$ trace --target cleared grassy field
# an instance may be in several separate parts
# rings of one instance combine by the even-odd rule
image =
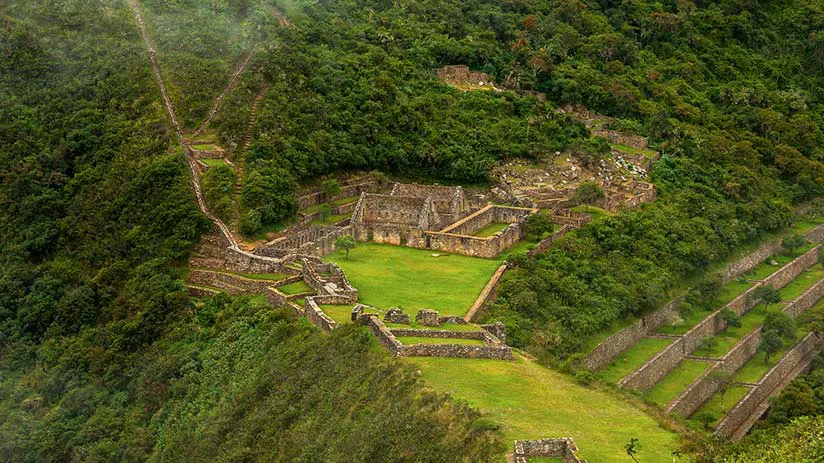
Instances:
[[[291,283],[286,285],[280,286],[277,289],[285,294],[290,295],[312,292],[313,290],[308,284],[303,281],[297,281],[299,282]]]
[[[733,386],[728,389],[725,396],[717,393],[700,408],[689,418],[697,422],[703,415],[710,415],[713,419],[713,424],[717,423],[723,416],[743,398],[749,390],[749,388],[740,386]]]
[[[710,366],[710,363],[694,360],[684,360],[671,372],[650,390],[647,394],[647,398],[659,406],[664,407],[672,401]]]
[[[656,354],[672,343],[675,339],[642,338],[639,342],[624,352],[608,367],[598,374],[605,381],[609,383],[616,383],[633,371],[637,369]]]
[[[511,224],[507,223],[493,223],[473,233],[473,236],[480,237],[488,237],[493,235],[507,228]]]
[[[624,446],[633,437],[639,438],[643,447],[639,457],[640,461],[659,462],[672,462],[671,451],[678,447],[678,435],[664,429],[651,417],[632,405],[605,392],[585,388],[564,375],[519,357],[514,361],[472,360],[445,358],[417,358],[405,360],[418,366],[425,381],[439,391],[446,392],[488,414],[490,418],[501,424],[506,443],[518,439],[533,439],[549,437],[572,437],[578,445],[581,456],[592,463],[624,463],[628,461]]]
[[[471,306],[499,265],[499,261],[438,253],[440,257],[433,257],[433,252],[405,247],[370,243],[359,243],[350,253],[350,259],[346,259],[344,251],[336,251],[325,258],[336,263],[343,269],[352,285],[358,289],[360,302],[380,308],[400,307],[413,316],[421,308],[437,309],[441,315],[463,315]]]
[[[328,316],[338,323],[340,324],[347,323],[351,323],[351,312],[354,304],[349,305],[319,305],[320,309]]]
[[[814,266],[806,270],[799,275],[791,282],[779,291],[783,300],[788,301],[794,300],[800,296],[817,282],[824,278],[824,269],[819,265],[814,265]]]

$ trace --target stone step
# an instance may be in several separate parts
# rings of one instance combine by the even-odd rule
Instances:
[[[194,257],[189,260],[190,267],[195,268],[226,269],[226,261],[222,259],[210,258],[202,258]]]

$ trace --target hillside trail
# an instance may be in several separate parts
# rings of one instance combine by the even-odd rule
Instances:
[[[221,93],[216,98],[206,118],[192,134],[192,137],[197,137],[202,133],[211,122],[214,117],[219,110],[225,97],[235,88],[241,76],[246,70],[248,65],[255,53],[255,45],[245,52],[240,61],[236,66],[227,85]]]
[[[251,146],[257,115],[257,111],[260,104],[272,85],[265,81],[255,98],[250,109],[249,117],[245,131],[240,151],[236,157],[235,161],[236,169],[236,180],[233,192],[233,224],[239,224],[241,218],[240,205],[240,201],[245,179],[245,153]]]

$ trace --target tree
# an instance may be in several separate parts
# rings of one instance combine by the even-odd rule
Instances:
[[[345,251],[347,260],[349,259],[350,251],[356,247],[356,240],[350,235],[342,235],[336,239],[335,244],[336,249],[342,249]]]
[[[766,315],[763,326],[766,331],[775,331],[784,339],[788,341],[792,341],[796,339],[797,327],[795,320],[784,312],[772,312]]]
[[[736,328],[741,326],[740,316],[733,311],[728,308],[724,308],[721,313],[722,318],[726,323],[728,327]]]
[[[710,373],[709,377],[711,381],[717,385],[718,390],[721,394],[722,401],[721,402],[722,408],[724,408],[725,401],[728,390],[732,382],[733,375],[728,371],[724,371],[719,369],[715,369]]]
[[[806,241],[804,237],[796,233],[794,233],[782,239],[782,246],[791,256],[795,255],[795,251],[806,243]]]
[[[526,224],[526,230],[528,234],[536,236],[542,239],[545,238],[545,235],[550,234],[554,231],[554,225],[547,214],[542,212],[539,212],[528,217]]]
[[[636,456],[641,449],[639,439],[633,437],[626,445],[625,443],[625,448],[627,455],[631,457],[634,462],[638,463]]]
[[[323,191],[328,201],[330,201],[340,194],[341,190],[339,183],[336,179],[331,179],[324,181],[322,185]]]
[[[324,222],[325,222],[328,217],[332,214],[332,207],[328,204],[321,204],[319,207],[318,211],[319,219]]]
[[[248,174],[241,197],[243,205],[247,208],[257,210],[260,214],[261,224],[271,224],[290,216],[296,212],[297,204],[294,194],[296,183],[291,174],[284,169],[272,167],[255,170]]]
[[[769,360],[772,355],[780,351],[783,346],[783,342],[781,337],[777,331],[772,330],[764,333],[757,349],[757,352],[765,354],[765,363],[769,363]]]
[[[762,285],[753,290],[752,297],[764,304],[765,308],[772,304],[776,303],[781,302],[781,298],[779,293],[773,286],[767,285]]]
[[[576,188],[576,190],[573,199],[577,204],[582,204],[586,205],[586,211],[589,212],[589,205],[606,196],[604,192],[595,182],[584,182]]]

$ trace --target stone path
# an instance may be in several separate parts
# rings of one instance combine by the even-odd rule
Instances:
[[[211,109],[206,118],[198,128],[193,132],[192,136],[197,138],[210,123],[222,104],[225,97],[235,88],[240,77],[244,72],[255,53],[255,48],[254,46],[245,53],[236,67],[226,87],[223,91],[215,100]]]

